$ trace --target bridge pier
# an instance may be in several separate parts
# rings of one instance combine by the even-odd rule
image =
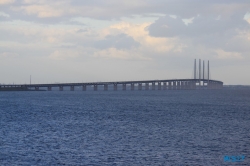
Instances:
[[[176,90],[176,81],[174,81],[173,84],[173,90]]]
[[[126,91],[126,84],[123,84],[123,91]]]
[[[104,91],[108,91],[108,85],[106,83],[104,86]]]
[[[74,91],[74,86],[70,86],[70,91]]]
[[[134,91],[134,83],[131,83],[131,91]]]
[[[86,85],[83,85],[82,87],[82,91],[86,91],[87,87],[86,89]]]
[[[183,89],[187,90],[187,82],[185,82],[187,81],[183,82]]]
[[[149,90],[149,83],[145,83],[145,90]]]
[[[180,90],[180,81],[177,81],[177,90]]]
[[[196,81],[193,81],[193,89],[196,89],[197,88],[196,83]]]
[[[155,82],[152,82],[152,90],[155,90]]]
[[[95,84],[94,87],[94,91],[97,91],[98,89],[98,85]]]
[[[59,91],[63,91],[63,86],[60,86],[59,89]]]
[[[183,90],[185,89],[184,83],[186,83],[184,81],[180,81],[180,89]]]
[[[207,89],[211,89],[211,82],[209,80],[207,84]]]
[[[138,90],[142,90],[142,83],[138,83]]]
[[[114,91],[117,91],[117,84],[114,84]]]
[[[172,82],[168,82],[168,90],[172,90]]]
[[[166,90],[167,88],[166,82],[164,82],[163,85],[163,90]]]
[[[158,82],[158,90],[161,90],[161,82]]]
[[[35,87],[35,90],[38,91],[39,91],[39,87]]]
[[[47,90],[50,91],[52,90],[52,87],[47,87]]]

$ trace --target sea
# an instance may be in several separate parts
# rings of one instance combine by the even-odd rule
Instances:
[[[211,165],[250,165],[250,89],[229,89],[218,90],[201,90],[129,91],[70,91],[50,91],[0,92],[0,166],[27,166],[32,165],[51,166],[82,166],[154,166]]]

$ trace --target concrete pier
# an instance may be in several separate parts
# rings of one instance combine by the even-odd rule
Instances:
[[[172,90],[172,82],[168,82],[168,90]]]
[[[94,91],[97,91],[98,89],[98,85],[94,85]]]
[[[70,89],[70,91],[74,91],[74,86],[71,86]]]
[[[142,90],[142,83],[138,83],[138,90]]]
[[[50,91],[52,90],[52,87],[47,87],[47,90]]]
[[[131,91],[134,91],[134,83],[131,83]]]
[[[176,81],[174,81],[173,84],[173,90],[174,90],[178,89],[176,87]]]
[[[126,91],[126,84],[123,84],[122,88],[123,86],[123,91]]]
[[[152,90],[155,90],[155,82],[152,82]]]
[[[59,89],[59,91],[63,91],[63,86],[60,86]]]
[[[145,83],[145,90],[149,90],[149,83]]]
[[[168,83],[164,82],[163,85],[163,90],[167,90],[167,85],[166,84]]]
[[[114,84],[114,91],[117,91],[117,84]]]
[[[181,89],[180,85],[180,81],[177,81],[177,90],[180,90]]]
[[[87,87],[86,89],[86,85],[83,85],[82,87],[82,91],[86,91]]]
[[[161,90],[161,82],[158,82],[158,90]]]
[[[106,83],[104,86],[104,91],[108,91],[108,85]]]

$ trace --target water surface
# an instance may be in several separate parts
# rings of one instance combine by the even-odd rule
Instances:
[[[230,165],[223,160],[224,155],[246,155],[246,160],[236,165],[250,165],[250,90],[185,90],[181,91],[99,91],[76,91],[72,92],[68,91],[34,92],[0,92],[0,165],[98,165],[102,166],[109,165],[191,165]]]

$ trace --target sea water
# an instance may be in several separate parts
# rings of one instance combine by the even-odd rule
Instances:
[[[250,90],[229,89],[225,90],[208,90],[144,91],[75,91],[27,92],[0,92],[0,165],[83,165],[104,166],[113,165],[135,166],[180,165],[228,165],[233,163],[225,160],[225,156],[245,156],[244,160],[236,163],[238,165],[250,165]]]

